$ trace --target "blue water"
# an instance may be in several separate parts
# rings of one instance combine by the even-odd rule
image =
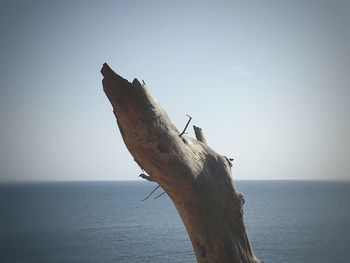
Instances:
[[[66,182],[64,183],[41,183],[0,185],[0,262],[123,262],[127,263],[138,262],[196,262],[189,239],[180,218],[167,195],[155,200],[151,198],[144,202],[140,201],[153,189],[154,184],[146,182]],[[256,255],[266,262],[326,262],[350,262],[346,255],[350,247],[350,183],[332,182],[271,181],[241,181],[237,183],[239,190],[245,194],[244,216],[250,238]]]

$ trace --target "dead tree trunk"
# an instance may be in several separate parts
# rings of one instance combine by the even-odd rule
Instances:
[[[217,153],[207,145],[200,127],[195,127],[197,140],[182,135],[172,123],[166,113],[155,99],[149,93],[145,84],[142,84],[136,79],[131,83],[116,74],[108,65],[104,64],[101,72],[104,77],[102,82],[104,90],[113,108],[119,128],[125,144],[137,163],[163,188],[172,200],[184,223],[191,240],[198,262],[202,263],[249,262],[260,262],[254,255],[248,238],[243,220],[242,201],[242,195],[236,190],[231,173],[231,164],[228,158]]]

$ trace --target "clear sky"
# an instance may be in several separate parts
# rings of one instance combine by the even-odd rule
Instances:
[[[100,68],[105,61],[118,73],[131,81],[134,77],[144,80],[180,131],[188,120],[185,114],[191,114],[193,123],[203,128],[209,145],[220,153],[234,158],[233,175],[239,179],[350,179],[350,1],[278,1],[129,1],[2,1],[0,3],[0,122],[0,180],[136,180],[140,171],[123,143],[109,103],[102,90]]]

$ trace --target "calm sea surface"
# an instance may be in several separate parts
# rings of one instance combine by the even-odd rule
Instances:
[[[195,257],[186,232],[181,220],[169,198],[165,195],[155,200],[151,198],[144,202],[140,201],[153,189],[154,184],[146,182],[68,182],[64,183],[44,183],[0,185],[0,262],[123,262],[127,263],[138,262],[195,262]],[[268,181],[238,181],[237,185],[239,190],[245,194],[244,216],[250,238],[257,256],[266,262],[315,262],[319,263],[342,262],[350,262],[347,254],[350,248],[350,183],[338,182]]]

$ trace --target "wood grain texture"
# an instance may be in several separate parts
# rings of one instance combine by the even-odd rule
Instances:
[[[242,197],[236,189],[232,175],[230,161],[224,156],[217,153],[206,144],[202,131],[197,130],[196,135],[198,140],[182,135],[172,123],[166,113],[148,91],[147,87],[136,79],[131,83],[115,73],[108,65],[104,64],[101,71],[104,78],[102,82],[104,90],[111,104],[120,131],[126,146],[135,160],[148,174],[154,180],[164,189],[173,202],[183,221],[191,240],[198,262],[202,263],[249,262],[260,262],[254,255],[246,231],[243,219],[242,205]]]

